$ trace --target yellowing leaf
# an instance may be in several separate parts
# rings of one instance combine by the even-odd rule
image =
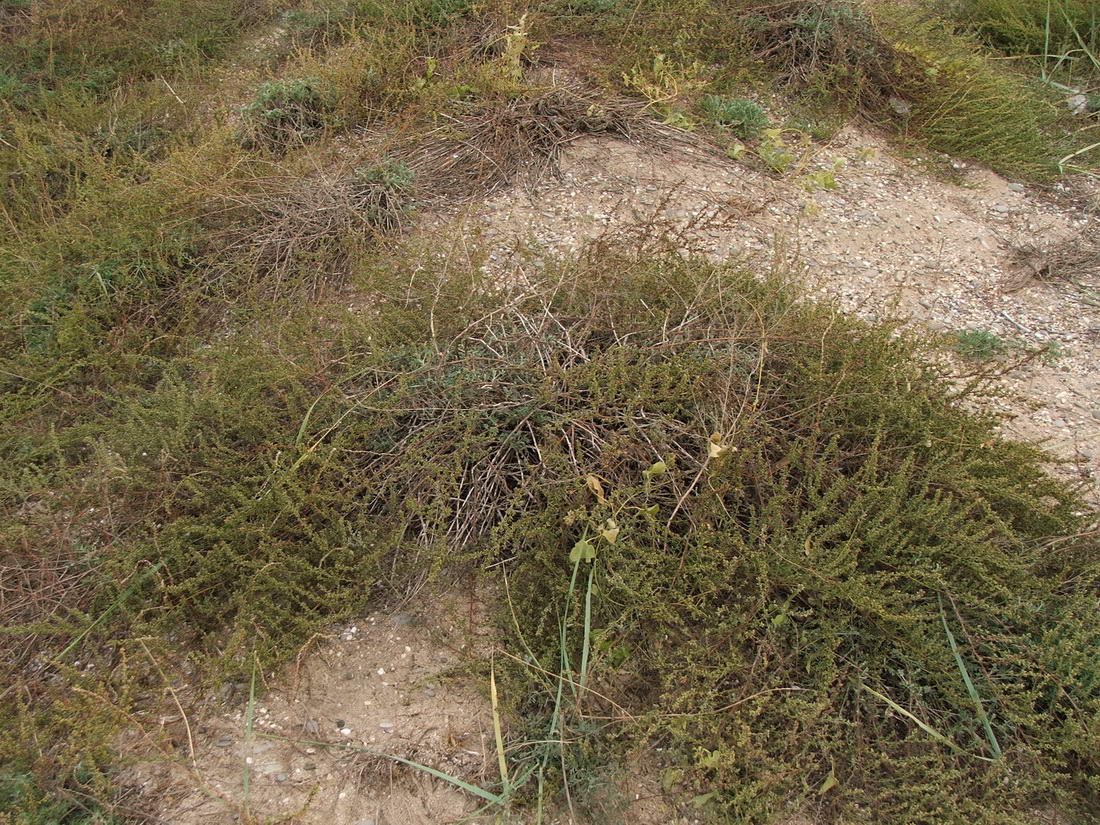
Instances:
[[[586,484],[589,489],[597,498],[600,503],[606,503],[606,499],[601,481],[598,477],[592,474],[588,474],[586,477]]]
[[[651,478],[663,475],[667,472],[667,465],[663,460],[656,462],[647,469],[648,470],[643,471],[645,475]]]
[[[733,449],[730,445],[723,443],[723,438],[722,434],[716,432],[711,435],[708,444],[708,455],[710,459],[716,459],[720,458],[728,453]]]
[[[619,527],[614,519],[608,519],[603,527],[600,531],[600,535],[611,544],[615,544],[620,531]]]
[[[831,770],[819,789],[819,794],[824,794],[834,787],[838,785],[834,770]]]

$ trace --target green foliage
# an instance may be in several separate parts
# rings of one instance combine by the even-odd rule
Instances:
[[[997,438],[991,420],[957,410],[946,384],[914,361],[911,343],[795,303],[781,287],[692,262],[625,266],[613,294],[675,295],[653,307],[648,325],[593,297],[609,327],[592,326],[591,306],[566,305],[586,326],[567,330],[586,357],[554,371],[560,401],[532,420],[541,465],[512,493],[509,513],[490,535],[491,558],[513,558],[508,580],[519,627],[501,618],[547,669],[557,658],[555,629],[568,580],[569,546],[613,518],[616,540],[598,545],[592,627],[604,649],[626,648],[629,656],[594,660],[599,695],[641,718],[619,730],[625,745],[644,735],[660,742],[683,772],[674,784],[725,818],[763,822],[791,797],[811,803],[818,787],[840,786],[831,798],[842,821],[875,804],[877,821],[1025,822],[1028,803],[1087,780],[1100,698],[1093,677],[1039,667],[1050,617],[1090,604],[1098,570],[1096,541],[1069,539],[1075,559],[1062,561],[1043,536],[1079,532],[1073,494],[1043,476],[1038,453]],[[937,595],[956,610],[960,652],[952,653]],[[732,334],[751,315],[761,326],[749,340]],[[1088,649],[1066,639],[1056,655],[1072,659]],[[975,691],[988,709],[991,736],[975,713]],[[667,458],[661,475],[643,473],[657,455]],[[675,347],[650,331],[678,329]],[[1094,793],[1084,790],[1073,804],[1097,805]],[[541,700],[533,697],[522,712],[536,713]],[[962,656],[973,685],[960,678]],[[614,265],[600,260],[603,280]],[[1063,585],[1080,575],[1082,587]],[[941,735],[934,739],[914,719]]]
[[[757,138],[769,124],[768,117],[760,106],[749,100],[723,97],[715,95],[706,95],[701,102],[702,110],[709,120],[716,125],[727,129],[742,140],[751,140]]]
[[[758,7],[749,2],[745,19],[755,48],[781,76],[798,89],[813,109],[830,105],[886,123],[937,150],[983,163],[1008,174],[1047,179],[1056,173],[1058,159],[1074,147],[1085,147],[1088,136],[1079,132],[1068,135],[1050,90],[993,64],[970,41],[953,33],[941,20],[891,3],[867,7],[853,3],[800,0],[790,3]]]
[[[294,144],[299,144],[316,138],[325,125],[324,114],[327,107],[318,79],[295,79],[265,82],[260,86],[251,102],[246,105],[243,111],[244,129],[249,142],[255,144],[283,150]]]
[[[39,788],[34,778],[29,773],[0,773],[0,825],[112,825],[119,822],[117,818],[94,807],[89,808],[70,799],[62,799]]]
[[[1046,66],[1050,69],[1057,60],[1070,65],[1069,74],[1095,72],[1099,67],[1093,65],[1089,55],[1100,55],[1100,10],[1087,0],[963,0],[948,7],[958,19],[991,45],[1010,54],[1043,58]]]
[[[763,138],[754,151],[768,170],[780,175],[786,174],[798,159],[792,147],[784,137],[782,129],[764,129]]]
[[[965,358],[975,360],[987,360],[995,357],[1005,352],[1008,347],[1007,343],[992,331],[982,329],[957,331],[954,335],[953,347],[956,353]]]
[[[268,3],[251,0],[161,0],[150,3],[135,3],[122,0],[64,0],[55,3],[35,4],[33,16],[5,4],[4,12],[12,17],[12,35],[0,43],[0,63],[18,69],[23,80],[52,90],[68,84],[102,95],[132,79],[173,72],[221,54],[241,31],[265,18],[271,9]]]
[[[185,652],[197,685],[283,662],[314,634],[383,593],[464,565],[509,571],[520,627],[502,614],[502,635],[520,634],[547,672],[572,674],[631,712],[608,728],[594,720],[619,713],[585,695],[558,697],[527,667],[512,670],[520,725],[541,740],[546,780],[558,769],[595,821],[621,807],[612,764],[634,742],[657,743],[670,761],[669,788],[714,817],[760,819],[792,799],[824,804],[825,817],[881,810],[881,822],[1010,820],[1035,800],[1087,811],[1096,795],[1095,543],[1084,536],[1084,505],[1041,472],[1041,454],[998,439],[991,420],[962,412],[911,342],[806,305],[784,282],[662,254],[650,238],[631,253],[595,246],[574,261],[533,261],[522,287],[437,255],[376,256],[377,236],[401,228],[416,185],[442,177],[402,143],[479,110],[501,149],[457,128],[454,141],[477,160],[448,169],[458,179],[480,162],[494,181],[510,180],[543,149],[541,125],[618,132],[612,105],[568,88],[556,97],[532,91],[529,64],[535,44],[571,34],[608,52],[595,71],[646,98],[667,121],[686,127],[697,100],[719,126],[749,136],[767,124],[761,111],[727,95],[762,65],[826,103],[851,96],[862,113],[942,148],[1029,175],[1049,171],[1051,115],[1043,94],[1000,72],[953,33],[869,16],[853,4],[558,0],[522,5],[441,0],[305,2],[286,18],[297,50],[243,108],[241,132],[276,155],[249,151],[197,101],[200,73],[223,83],[207,63],[273,10],[266,3],[65,1],[16,17],[0,50],[0,197],[9,234],[0,245],[0,537],[8,565],[35,587],[5,598],[4,681],[19,684],[0,705],[0,761],[13,767],[0,792],[28,823],[101,821],[66,799],[105,798],[110,740],[147,677],[135,639]],[[402,158],[334,172],[325,129],[381,125],[387,141],[361,157]],[[773,171],[790,172],[801,149],[776,129],[753,150]],[[364,299],[353,313],[307,299],[349,282]],[[591,579],[583,600],[565,597],[570,548]],[[568,721],[570,748],[547,740],[549,716]],[[835,185],[833,171],[802,175],[808,190]],[[906,120],[890,115],[890,94],[913,104]],[[103,666],[84,675],[69,667],[77,658]]]

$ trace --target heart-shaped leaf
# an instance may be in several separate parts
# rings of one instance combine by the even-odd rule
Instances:
[[[600,535],[611,544],[615,544],[620,531],[619,527],[614,519],[608,519],[600,531]]]

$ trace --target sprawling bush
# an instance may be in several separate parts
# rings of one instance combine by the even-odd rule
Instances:
[[[603,248],[571,263],[545,265],[524,283],[497,287],[476,272],[386,266],[370,276],[376,298],[366,319],[344,318],[322,357],[301,325],[240,337],[179,362],[146,392],[123,399],[109,423],[59,437],[71,456],[85,443],[85,473],[105,484],[119,513],[128,513],[126,537],[105,560],[116,582],[154,569],[127,621],[209,651],[221,670],[258,652],[275,661],[329,621],[363,606],[372,594],[470,563],[508,572],[512,608],[500,610],[503,636],[550,668],[558,661],[559,621],[576,619],[566,602],[572,546],[583,540],[594,551],[591,628],[598,641],[591,668],[601,699],[585,701],[581,716],[614,717],[601,742],[661,744],[676,786],[738,821],[760,820],[797,799],[850,819],[872,804],[879,822],[956,821],[1008,822],[1030,806],[1057,800],[1069,810],[1095,806],[1100,686],[1093,651],[1100,552],[1073,491],[1044,474],[1040,452],[998,437],[994,419],[959,409],[949,383],[920,361],[906,339],[803,302],[786,283],[679,257],[624,255]],[[515,709],[535,720],[551,703],[536,689]],[[519,666],[512,678],[539,681]]]

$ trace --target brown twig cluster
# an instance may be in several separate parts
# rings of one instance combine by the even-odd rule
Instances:
[[[579,82],[556,80],[540,87],[536,76],[532,89],[520,95],[460,104],[460,111],[441,115],[440,125],[412,142],[402,151],[402,159],[415,174],[420,189],[436,197],[469,197],[490,193],[519,180],[532,185],[544,176],[559,174],[557,163],[564,148],[582,135],[606,134],[628,139],[640,137],[649,130],[643,102],[611,98]]]

